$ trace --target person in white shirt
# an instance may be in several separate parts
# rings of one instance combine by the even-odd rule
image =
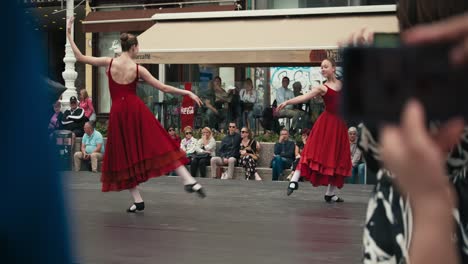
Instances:
[[[361,149],[359,149],[357,145],[358,140],[358,132],[356,128],[357,127],[349,127],[348,131],[350,146],[352,165],[352,176],[347,179],[347,183],[352,183],[365,184],[365,163],[363,162]]]
[[[191,161],[193,155],[196,151],[197,143],[197,139],[193,137],[193,131],[192,127],[188,126],[187,125],[184,129],[184,132],[185,136],[183,140],[182,138],[181,145],[181,149],[185,151],[191,163]]]
[[[202,130],[202,137],[198,141],[196,147],[196,153],[193,155],[192,160],[190,167],[191,174],[196,177],[198,169],[200,172],[200,177],[206,178],[206,168],[210,163],[211,157],[215,157],[216,142],[213,136],[212,137],[212,132],[210,128],[204,127]]]
[[[288,118],[292,118],[291,131],[294,132],[297,128],[298,130],[297,124],[299,119],[301,118],[305,118],[305,113],[302,111],[297,109],[293,109],[293,105],[287,105],[285,108],[278,111],[278,117],[281,118],[287,117]],[[288,89],[289,84],[290,82],[289,78],[285,76],[282,80],[282,85],[281,87],[276,89],[276,99],[277,105],[279,105],[284,102],[293,98],[294,98],[294,94],[292,90]]]
[[[244,86],[242,90],[241,88],[240,95],[240,99],[242,103],[242,119],[243,125],[250,129],[251,130],[255,130],[255,124],[253,116],[253,109],[258,100],[258,95],[256,90],[254,89],[252,80],[248,77],[244,82]]]

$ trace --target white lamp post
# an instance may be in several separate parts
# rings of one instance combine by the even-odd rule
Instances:
[[[65,70],[62,74],[62,76],[65,81],[65,86],[67,89],[62,96],[62,105],[65,109],[69,109],[69,98],[72,96],[77,96],[75,84],[75,80],[77,79],[77,73],[75,70],[75,65],[76,59],[70,45],[68,39],[66,39],[65,52],[65,56],[63,60],[65,64]],[[74,0],[66,0],[66,24],[69,20],[74,14]],[[74,27],[72,26],[71,38],[74,38]]]

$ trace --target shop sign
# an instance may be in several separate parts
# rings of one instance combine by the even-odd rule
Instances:
[[[342,60],[342,53],[337,49],[323,49],[321,50],[311,50],[309,56],[310,62],[315,63],[321,63],[324,59],[328,58],[332,58],[333,59],[337,62],[341,62]]]

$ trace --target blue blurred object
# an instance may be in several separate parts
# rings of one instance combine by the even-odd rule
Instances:
[[[47,127],[50,108],[50,100],[46,85],[42,76],[46,65],[42,57],[46,53],[36,32],[32,29],[32,25],[26,25],[25,12],[19,5],[20,1],[3,1],[2,6],[3,13],[0,20],[4,26],[2,37],[2,93],[1,99],[3,127],[0,133],[3,140],[1,161],[2,189],[2,211],[0,219],[0,263],[13,263],[58,264],[71,263],[71,254],[69,232],[67,224],[62,180],[55,167],[54,157],[51,147],[48,143]]]
[[[49,100],[49,104],[51,104],[55,103],[66,89],[67,88],[63,85],[59,83],[46,78],[45,80],[45,84],[47,87]]]

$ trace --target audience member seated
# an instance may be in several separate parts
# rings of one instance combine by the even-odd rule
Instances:
[[[255,130],[255,121],[253,115],[253,111],[254,107],[258,100],[258,98],[257,91],[254,89],[252,80],[248,77],[244,82],[244,87],[240,92],[240,99],[242,103],[242,124],[246,127],[253,131]]]
[[[207,126],[214,129],[219,130],[219,123],[221,120],[221,115],[220,111],[216,108],[216,102],[215,104],[216,98],[214,84],[214,79],[213,81],[209,83],[208,89],[204,95],[202,96],[204,104],[200,112],[202,115],[202,122],[203,126]]]
[[[259,157],[260,145],[256,140],[252,138],[252,133],[250,129],[246,127],[241,128],[241,133],[240,154],[240,165],[244,168],[245,172],[245,180],[261,180],[261,178],[258,174],[256,168]]]
[[[359,149],[357,145],[358,139],[357,141],[358,133],[356,127],[350,127],[348,131],[350,145],[352,165],[352,176],[347,178],[346,182],[349,183],[365,184],[365,164],[362,159],[362,153],[360,149]]]
[[[321,96],[317,96],[309,101],[309,114],[310,124],[314,124],[320,115],[324,110],[325,109],[325,105],[322,97]]]
[[[167,131],[170,136],[177,144],[178,145],[180,146],[181,142],[181,139],[178,134],[177,136],[176,129],[172,126],[170,126]]]
[[[78,102],[77,97],[74,96],[70,97],[70,109],[65,111],[61,122],[63,127],[63,129],[72,131],[74,135],[74,137],[82,137],[84,133],[84,129],[83,128],[86,121],[86,116],[84,115],[84,111],[82,108],[78,107]]]
[[[227,120],[230,120],[235,122],[237,127],[242,127],[242,111],[240,95],[240,91],[241,89],[237,86],[231,86],[227,88],[228,93],[231,99],[228,105]]]
[[[272,172],[272,180],[278,182],[280,175],[282,175],[285,168],[290,168],[294,160],[295,154],[295,143],[289,140],[289,133],[286,129],[282,129],[280,132],[279,142],[275,143],[274,150],[274,154],[273,158],[271,162]]]
[[[311,131],[310,129],[306,128],[301,131],[301,140],[300,142],[296,142],[295,149],[295,159],[292,164],[291,169],[292,170],[290,174],[287,178],[288,182],[291,179],[297,166],[299,163],[303,149],[307,141],[307,139]]]
[[[215,96],[215,107],[218,112],[218,122],[215,123],[215,127],[219,130],[225,129],[226,124],[224,123],[228,120],[228,117],[232,116],[232,113],[228,113],[231,107],[230,106],[233,97],[231,93],[233,89],[231,89],[229,94],[221,85],[222,81],[220,77],[216,76],[213,80],[212,85],[213,85],[213,89]]]
[[[79,107],[83,109],[85,113],[86,118],[93,123],[96,122],[96,116],[94,108],[92,103],[92,99],[89,96],[86,90],[84,88],[80,90],[79,97],[80,101],[79,103]]]
[[[227,178],[232,180],[234,173],[234,167],[240,155],[240,145],[241,139],[240,135],[236,131],[236,126],[235,122],[229,122],[229,133],[222,139],[220,147],[218,151],[218,156],[212,157],[210,162],[211,164],[211,170],[212,178],[217,178],[217,166],[221,166],[228,165]]]
[[[293,105],[289,105],[277,113],[277,117],[281,118],[285,117],[292,118],[292,122],[290,130],[293,131],[302,127],[298,126],[298,121],[303,119],[306,115],[304,111],[296,109],[295,110]],[[290,81],[288,77],[283,77],[282,82],[282,87],[276,89],[276,100],[277,106],[284,102],[290,99],[294,98],[294,92],[288,89]]]
[[[63,117],[63,113],[61,111],[61,104],[58,100],[57,102],[55,102],[53,106],[54,112],[49,121],[48,129],[49,139],[52,139],[55,131],[61,129],[61,121]]]
[[[74,159],[75,171],[79,171],[81,167],[81,160],[90,161],[91,167],[92,172],[98,172],[98,162],[102,160],[104,151],[103,137],[101,133],[93,128],[92,122],[86,122],[84,126],[84,134],[82,138],[81,147],[81,151],[76,152],[74,155]]]
[[[213,136],[212,137],[212,132],[210,128],[204,127],[202,130],[202,137],[198,141],[196,147],[196,153],[192,157],[192,161],[190,167],[191,174],[193,177],[197,177],[197,171],[200,170],[200,177],[206,177],[206,168],[210,163],[211,157],[215,157],[216,142]]]
[[[182,150],[186,151],[187,159],[188,157],[190,161],[189,165],[191,163],[192,157],[196,150],[197,144],[197,139],[193,137],[193,132],[192,127],[188,126],[187,125],[184,129],[184,132],[185,136],[182,140],[180,145]]]

